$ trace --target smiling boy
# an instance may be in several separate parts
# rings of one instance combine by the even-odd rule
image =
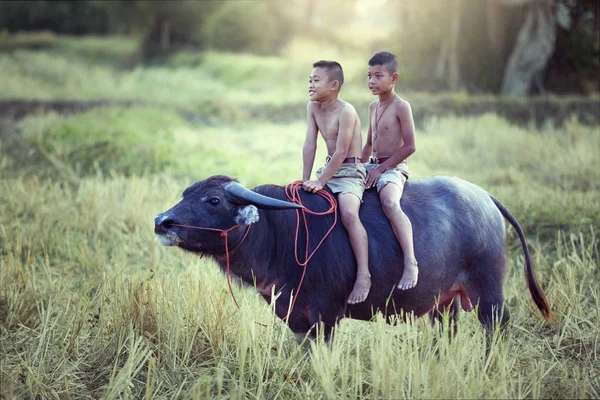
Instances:
[[[418,265],[414,253],[412,227],[410,221],[399,205],[408,174],[407,158],[415,152],[415,128],[411,108],[408,102],[400,98],[395,92],[395,86],[398,81],[399,62],[394,54],[387,52],[380,52],[373,55],[368,64],[368,83],[371,93],[378,96],[380,100],[372,102],[369,106],[369,126],[367,140],[362,153],[364,159],[370,158],[370,162],[367,166],[366,188],[376,187],[379,194],[383,210],[391,224],[395,235],[404,253],[404,267],[403,274],[397,288],[403,290],[410,289],[418,283]]]
[[[359,118],[353,106],[338,97],[344,79],[342,67],[336,61],[321,61],[314,63],[308,86],[310,100],[307,106],[307,131],[303,151],[303,190],[315,193],[327,185],[333,193],[337,193],[341,220],[348,233],[357,263],[357,277],[348,300],[349,305],[364,301],[368,295],[371,284],[370,274],[368,268],[368,240],[366,231],[359,218],[359,212],[365,188],[364,184],[366,175],[365,167],[361,159],[361,150],[362,142]],[[325,166],[316,171],[317,180],[310,180],[316,152],[318,132],[320,131],[327,147],[328,153]]]

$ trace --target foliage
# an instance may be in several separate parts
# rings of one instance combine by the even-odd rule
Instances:
[[[286,20],[285,15],[280,12],[282,6],[276,2],[258,2],[252,3],[245,1],[234,1],[223,3],[207,20],[203,28],[203,33],[209,47],[213,49],[218,49],[222,51],[245,52],[260,54],[276,54],[286,45],[291,36],[292,32],[289,28],[290,21]]]
[[[141,45],[142,56],[146,60],[150,60],[167,55],[180,48],[193,46],[197,48],[203,47],[205,41],[200,32],[207,18],[217,6],[217,1],[205,1],[201,2],[180,0],[167,1],[138,2],[138,6],[142,11],[142,25],[145,30]]]
[[[37,50],[50,48],[55,45],[57,41],[57,37],[54,33],[47,31],[41,31],[41,32],[25,34],[18,34],[10,35],[5,32],[0,32],[0,50],[4,52],[8,52],[16,50]]]
[[[177,52],[162,64],[130,67],[136,56],[136,41],[123,37],[90,37],[79,39],[52,36],[52,48],[36,51],[16,50],[10,53],[0,54],[0,99],[47,100],[55,101],[60,99],[129,102],[137,102],[192,111],[204,120],[231,119],[239,120],[251,115],[277,122],[303,118],[306,104],[306,80],[313,62],[319,59],[338,59],[344,67],[346,80],[340,96],[354,105],[364,122],[368,103],[375,99],[367,90],[365,85],[366,57],[359,51],[340,51],[334,47],[316,44],[305,40],[293,40],[280,57],[206,51],[201,53]],[[575,113],[584,124],[596,124],[600,120],[598,96],[542,96],[528,99],[506,98],[488,95],[468,95],[464,92],[431,94],[409,91],[411,87],[402,81],[397,87],[397,92],[411,103],[418,126],[428,117],[452,114],[470,116],[492,112],[524,126],[532,122],[539,126],[549,123],[560,126]],[[5,101],[0,113],[12,113],[13,106]],[[18,42],[27,41],[27,36],[20,36]],[[45,107],[52,109],[52,103],[48,103]]]
[[[563,10],[567,18],[567,23],[559,24],[555,53],[549,63],[546,81],[549,90],[558,93],[591,92],[600,90],[600,82],[598,78],[598,70],[600,70],[600,11],[597,1],[588,0],[573,2],[563,0],[558,2],[559,8]]]
[[[56,33],[71,34],[80,34],[93,33],[100,34],[108,32],[107,5],[111,1],[83,0],[74,1],[64,0],[12,0],[10,1],[0,1],[0,29],[6,29],[10,32],[48,30]]]
[[[505,74],[505,68],[514,48],[516,38],[523,24],[529,1],[500,2],[473,0],[442,1],[388,0],[371,5],[353,0],[332,0],[325,2],[310,0],[241,0],[237,1],[141,0],[32,0],[0,1],[0,31],[11,33],[46,30],[56,33],[83,35],[98,34],[116,34],[137,40],[142,61],[150,63],[160,62],[179,49],[202,51],[208,48],[224,51],[274,55],[284,53],[291,40],[298,37],[317,41],[323,46],[333,46],[342,51],[358,51],[362,59],[376,51],[386,49],[398,53],[401,63],[401,83],[412,90],[437,92],[449,90],[467,90],[472,93],[498,93]],[[597,74],[600,51],[600,11],[595,0],[556,0],[554,9],[563,22],[558,24],[553,56],[532,86],[531,94],[541,94],[545,92],[590,94],[600,90]],[[448,39],[455,24],[458,28],[457,40],[451,57],[458,73],[458,82],[446,73],[444,60],[448,59]],[[0,48],[7,48],[6,43],[0,43]],[[35,43],[22,43],[31,46]]]
[[[390,0],[388,4],[397,24],[387,24],[391,34],[377,42],[377,49],[385,47],[399,54],[401,67],[400,81],[412,89],[431,91],[449,90],[449,79],[437,71],[443,52],[444,41],[450,34],[451,24],[458,22],[458,40],[455,55],[459,71],[461,87],[472,92],[483,92],[498,93],[503,77],[504,70],[527,11],[527,2],[490,2],[474,0],[457,0],[451,3],[439,0],[434,0],[427,2]],[[586,93],[597,92],[600,88],[597,77],[598,50],[600,46],[600,10],[588,0],[558,1],[569,18],[576,20],[571,26],[557,26],[558,36],[553,56],[540,78],[548,91],[558,93]],[[489,37],[501,34],[501,41],[495,49]],[[458,7],[457,22],[449,15],[451,6]],[[491,21],[498,25],[499,32],[491,33]],[[539,94],[539,90],[531,93]]]

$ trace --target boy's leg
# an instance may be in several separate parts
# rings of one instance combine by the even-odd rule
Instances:
[[[400,206],[400,200],[402,193],[402,189],[396,183],[387,183],[381,190],[379,194],[383,210],[391,224],[395,235],[402,248],[404,256],[404,269],[402,277],[397,287],[402,290],[410,289],[417,284],[418,276],[418,267],[414,252],[412,225]]]
[[[356,195],[349,193],[340,193],[338,197],[341,218],[342,222],[348,233],[351,244],[357,263],[357,277],[352,291],[348,299],[348,304],[354,304],[364,301],[368,295],[371,284],[371,278],[368,267],[368,239],[366,231],[359,218],[359,210],[361,205],[361,201]]]

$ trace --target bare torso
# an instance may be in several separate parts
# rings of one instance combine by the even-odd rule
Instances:
[[[352,132],[352,136],[346,157],[360,157],[362,150],[362,143],[360,127],[360,121],[352,105],[339,99],[338,102],[323,109],[320,103],[316,102],[311,102],[314,117],[318,128],[326,144],[329,156],[335,152],[340,128],[340,121],[343,111],[350,111],[356,116]]]
[[[373,155],[379,157],[387,157],[393,155],[404,143],[403,132],[403,128],[399,118],[399,110],[403,105],[404,100],[396,96],[391,103],[387,106],[376,101],[370,104],[370,108],[373,151]]]

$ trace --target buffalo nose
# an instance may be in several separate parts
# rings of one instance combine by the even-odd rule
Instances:
[[[157,226],[161,226],[168,225],[174,223],[174,220],[169,215],[161,214],[160,214],[155,217],[155,225]]]

